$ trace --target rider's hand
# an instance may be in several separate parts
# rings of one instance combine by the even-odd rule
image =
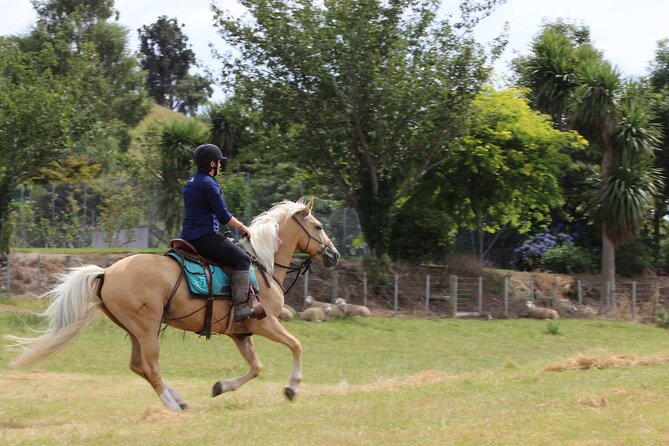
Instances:
[[[245,225],[242,225],[242,226],[239,230],[243,237],[244,237],[250,240],[252,234],[250,229]]]

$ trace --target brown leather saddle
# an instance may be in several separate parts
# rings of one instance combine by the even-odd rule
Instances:
[[[178,280],[180,282],[185,274],[184,267],[185,260],[189,260],[197,263],[203,267],[208,285],[209,294],[206,298],[205,313],[205,318],[203,327],[197,334],[204,335],[208,340],[211,336],[211,327],[213,311],[214,293],[212,283],[212,276],[211,271],[206,265],[211,264],[221,267],[231,278],[234,272],[233,268],[229,265],[222,264],[205,257],[198,253],[195,247],[187,241],[182,239],[172,239],[170,242],[171,252],[176,253],[180,258],[181,270],[181,274]],[[254,309],[255,319],[262,319],[267,315],[259,301],[257,293],[251,285],[249,285],[248,296],[249,303]],[[228,317],[232,320],[232,305],[231,308],[231,313]]]

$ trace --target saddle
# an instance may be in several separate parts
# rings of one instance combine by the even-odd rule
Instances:
[[[213,303],[215,299],[229,299],[231,295],[228,285],[227,290],[221,284],[225,285],[225,281],[216,273],[224,272],[228,279],[233,276],[234,270],[230,265],[222,264],[207,258],[198,253],[195,247],[184,239],[171,239],[170,244],[171,249],[165,254],[179,262],[182,268],[178,283],[186,276],[189,283],[189,289],[193,298],[206,298],[205,313],[205,319],[203,327],[197,334],[204,335],[208,340],[211,336],[211,327],[213,311]],[[265,313],[259,301],[257,280],[253,272],[249,285],[248,296],[249,304],[254,308],[257,320],[265,317]],[[193,282],[189,279],[188,265],[194,266],[200,274],[204,273],[204,284],[201,280]],[[216,290],[215,284],[218,284],[218,290]],[[234,319],[230,316],[230,320]]]

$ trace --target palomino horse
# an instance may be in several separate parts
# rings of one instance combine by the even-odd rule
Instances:
[[[204,319],[203,300],[191,298],[186,281],[177,282],[181,266],[166,255],[138,254],[122,259],[105,269],[92,265],[77,267],[64,275],[59,285],[46,294],[52,302],[43,315],[48,316],[49,324],[44,334],[35,338],[7,337],[24,350],[11,362],[15,366],[26,366],[34,364],[64,348],[92,319],[98,309],[102,310],[109,318],[127,332],[132,344],[130,368],[149,382],[166,406],[175,412],[185,409],[188,405],[175,389],[162,380],[159,365],[160,346],[158,337],[162,323],[187,331],[197,332],[202,329]],[[245,375],[218,381],[213,387],[212,396],[235,390],[259,374],[262,366],[257,354],[250,334],[257,334],[287,346],[293,354],[293,368],[283,393],[292,401],[303,377],[300,342],[283,327],[277,318],[285,301],[282,283],[286,273],[286,268],[278,268],[274,273],[274,265],[289,265],[295,250],[305,252],[328,268],[334,267],[339,259],[339,254],[320,223],[312,214],[313,198],[309,203],[285,201],[255,218],[251,225],[253,235],[251,240],[244,243],[245,247],[269,273],[266,281],[259,275],[259,300],[268,315],[263,320],[249,319],[241,323],[230,324],[231,310],[230,300],[218,300],[214,301],[211,332],[229,335],[251,368]],[[169,296],[175,292],[168,305]]]

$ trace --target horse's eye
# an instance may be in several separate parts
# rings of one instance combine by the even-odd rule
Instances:
[[[323,230],[323,226],[320,224],[316,225],[315,228],[319,231]]]

